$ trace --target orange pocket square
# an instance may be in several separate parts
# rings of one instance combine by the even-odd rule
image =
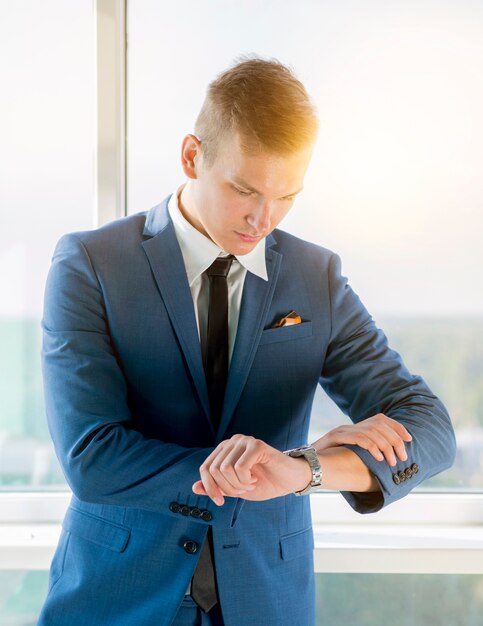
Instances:
[[[272,328],[277,328],[291,325],[300,324],[302,321],[301,317],[294,311],[290,311],[286,316],[282,318],[278,321],[273,324]]]

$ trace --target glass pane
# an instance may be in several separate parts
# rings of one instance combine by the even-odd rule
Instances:
[[[45,571],[0,571],[0,625],[5,626],[35,626],[41,608],[47,592],[49,572]]]
[[[386,626],[391,623],[400,626],[480,626],[483,612],[483,576],[475,575],[411,575],[351,574],[316,574],[317,602],[317,626],[345,626],[349,625],[366,626]]]
[[[128,212],[147,211],[184,181],[179,159],[182,136],[192,131],[208,82],[242,54],[254,53],[267,57],[275,57],[293,67],[314,98],[320,113],[321,129],[304,190],[281,227],[341,254],[343,271],[396,350],[400,351],[409,368],[422,375],[446,404],[454,420],[460,448],[455,468],[426,483],[425,487],[483,489],[482,416],[483,345],[480,338],[483,321],[483,290],[477,287],[483,274],[483,248],[480,241],[483,230],[481,155],[483,140],[483,5],[472,0],[419,2],[373,0],[363,6],[356,0],[329,2],[270,0],[238,3],[215,0],[206,4],[190,0],[181,4],[143,0],[128,3]],[[313,437],[346,419],[320,391],[315,402],[312,423]],[[183,46],[180,42],[179,24],[183,24]]]
[[[0,74],[2,78],[2,97],[0,101],[0,283],[0,395],[0,488],[41,488],[65,484],[51,445],[44,413],[39,355],[41,342],[40,320],[45,279],[56,242],[64,232],[89,228],[93,225],[95,121],[94,116],[94,37],[93,2],[86,0],[72,4],[57,0],[12,2],[0,0]]]

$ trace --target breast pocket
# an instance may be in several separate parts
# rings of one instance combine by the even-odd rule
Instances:
[[[312,322],[307,321],[302,323],[276,328],[270,328],[263,331],[261,337],[259,344],[261,346],[270,343],[300,339],[312,336]]]

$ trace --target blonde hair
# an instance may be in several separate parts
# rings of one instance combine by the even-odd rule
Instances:
[[[244,150],[249,153],[262,150],[283,156],[287,156],[313,143],[318,129],[316,110],[302,83],[298,80],[289,68],[274,59],[249,58],[245,57],[234,66],[220,74],[209,84],[203,105],[195,123],[195,132],[202,144],[205,163],[210,165],[214,162],[222,140],[229,134],[238,133]]]

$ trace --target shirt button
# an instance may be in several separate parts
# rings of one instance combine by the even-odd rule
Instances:
[[[195,541],[189,540],[188,540],[184,542],[183,547],[186,553],[190,554],[194,554],[196,553],[198,549],[198,545]]]
[[[171,502],[169,506],[170,511],[174,513],[179,513],[180,509],[180,505],[176,502]]]
[[[212,520],[212,516],[213,517],[210,511],[206,510],[202,510],[201,513],[201,519],[207,522]]]

